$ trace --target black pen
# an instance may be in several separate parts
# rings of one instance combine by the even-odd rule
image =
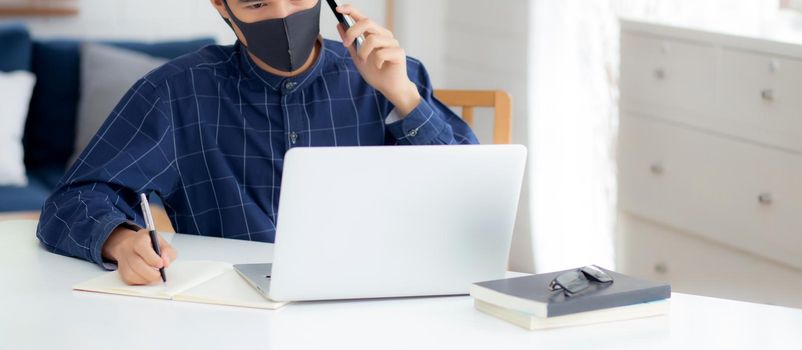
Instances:
[[[146,196],[143,192],[141,195],[140,193],[141,202],[140,204],[143,215],[145,221],[146,227],[149,232],[152,247],[156,254],[161,257],[161,252],[158,237],[149,204]],[[160,267],[159,271],[164,284],[166,285],[166,277],[164,267]]]

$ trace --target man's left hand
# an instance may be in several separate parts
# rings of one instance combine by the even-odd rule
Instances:
[[[338,13],[351,16],[356,23],[345,32],[341,24],[337,26],[344,44],[348,49],[358,70],[367,83],[383,94],[395,107],[399,115],[403,117],[412,112],[420,104],[421,97],[415,84],[408,79],[406,54],[391,31],[379,25],[363,15],[360,11],[350,5],[344,5],[337,8]],[[365,36],[364,42],[357,51],[353,42],[361,35]]]

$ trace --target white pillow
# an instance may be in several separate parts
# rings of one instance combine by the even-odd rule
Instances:
[[[30,101],[36,79],[33,73],[25,71],[17,71],[9,73],[0,72],[0,186],[27,186],[27,180],[23,158],[23,152],[22,139]]]

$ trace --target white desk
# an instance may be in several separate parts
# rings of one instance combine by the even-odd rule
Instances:
[[[530,332],[476,311],[470,297],[455,297],[333,302],[298,303],[275,311],[248,309],[76,292],[71,290],[71,285],[103,273],[96,265],[46,252],[35,237],[36,221],[10,221],[0,224],[0,348],[48,349],[53,348],[95,349],[110,345],[114,348],[187,349],[256,348],[275,349],[549,349],[561,350],[580,348],[607,349],[798,349],[802,343],[802,310],[679,294],[673,294],[670,316],[536,332]],[[268,244],[181,235],[175,235],[173,242],[181,259],[208,259],[240,263],[269,261],[273,246]]]

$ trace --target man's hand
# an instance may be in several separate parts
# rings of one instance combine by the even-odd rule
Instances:
[[[152,247],[148,230],[133,231],[120,226],[113,231],[102,248],[102,254],[104,258],[116,261],[118,265],[118,270],[124,282],[131,285],[145,285],[160,281],[161,277],[159,271],[161,267],[167,268],[177,257],[176,250],[159,235],[159,242],[162,256],[157,255]]]
[[[339,24],[338,29],[344,44],[348,48],[358,70],[367,83],[383,94],[396,108],[399,115],[406,116],[420,104],[421,97],[414,83],[409,80],[407,73],[406,54],[394,36],[392,32],[367,18],[361,12],[350,5],[344,5],[337,8],[338,13],[351,16],[356,23],[347,31]],[[362,35],[366,36],[364,43],[357,52],[354,43],[355,39]]]

